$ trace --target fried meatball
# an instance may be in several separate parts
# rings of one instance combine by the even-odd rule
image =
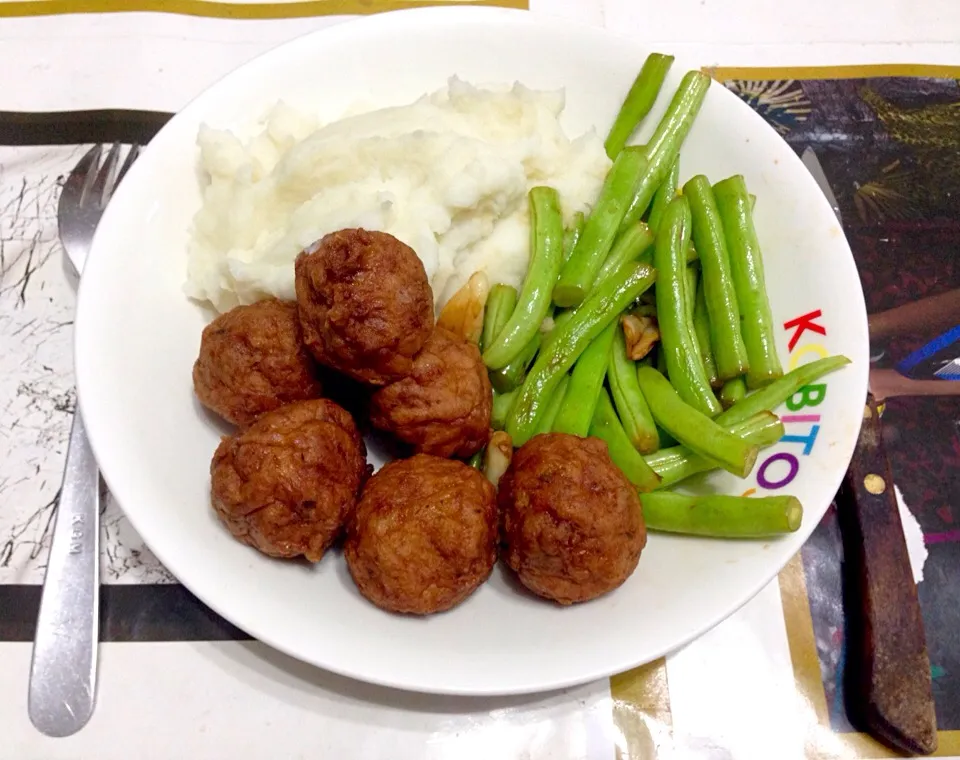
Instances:
[[[467,458],[483,447],[489,437],[492,400],[492,392],[486,368],[476,345],[438,326],[414,360],[411,374],[405,378],[378,390],[371,398],[371,422],[375,426],[414,446],[417,452],[443,457]]]
[[[416,455],[409,459],[391,461],[369,480],[359,502],[348,523],[344,551],[349,570],[361,594],[379,607],[389,611],[422,615],[447,610],[461,602],[486,580],[495,565],[497,553],[498,525],[495,491],[491,483],[476,470],[460,462],[424,455]]]
[[[319,397],[321,390],[314,362],[302,343],[296,303],[270,299],[248,305],[239,306],[219,316],[203,330],[199,354],[193,368],[193,382],[196,395],[202,404],[231,423],[246,426],[262,414],[291,402]]]
[[[646,541],[646,531],[636,490],[610,459],[605,442],[595,438],[583,439],[569,434],[551,433],[535,436],[516,452],[510,466],[500,481],[498,500],[503,519],[503,536],[506,547],[506,561],[526,587],[536,594],[564,605],[594,599],[620,586],[634,570]]]
[[[413,250],[389,234],[348,228],[328,235],[298,256],[295,266],[296,293],[305,343],[319,362],[365,383],[382,386],[410,374],[414,357],[428,339],[434,327],[433,295],[422,262]]]
[[[294,403],[263,415],[247,429],[222,440],[212,460],[211,471],[213,506],[221,520],[236,538],[273,557],[288,558],[303,555],[308,561],[317,562],[338,535],[369,473],[365,446],[350,414],[327,398]]]

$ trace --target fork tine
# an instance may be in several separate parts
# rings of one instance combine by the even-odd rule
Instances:
[[[128,171],[139,156],[142,149],[140,145],[133,144],[125,160],[118,173],[114,185],[114,189],[118,186]]]
[[[111,196],[114,188],[116,171],[121,151],[121,146],[119,142],[115,142],[111,147],[103,164],[100,168],[92,185],[89,189],[90,197],[99,204],[100,208],[104,208]],[[87,201],[86,195],[81,201]]]
[[[99,164],[102,147],[98,144],[92,147],[81,159],[68,176],[64,183],[61,194],[61,201],[67,200],[75,205],[79,206],[82,198],[86,195],[96,176],[96,168]]]

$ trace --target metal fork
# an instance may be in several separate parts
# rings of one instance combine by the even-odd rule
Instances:
[[[37,621],[29,683],[28,714],[35,727],[46,735],[59,737],[72,735],[86,724],[94,710],[99,624],[99,473],[77,408],[71,430],[59,503]],[[82,271],[96,227],[117,185],[139,155],[139,146],[132,146],[121,166],[122,147],[116,142],[101,165],[102,147],[97,145],[84,155],[63,185],[58,208],[59,236],[70,261],[78,276]]]

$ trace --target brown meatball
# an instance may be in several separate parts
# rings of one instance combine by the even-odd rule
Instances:
[[[410,375],[377,391],[371,398],[371,422],[377,427],[414,446],[416,451],[442,457],[468,457],[481,449],[489,437],[492,400],[492,392],[486,368],[476,345],[438,326],[421,351],[415,357]]]
[[[321,390],[314,363],[302,343],[296,303],[271,299],[248,305],[239,306],[219,316],[203,330],[199,354],[193,368],[193,382],[196,395],[202,404],[228,421],[238,425],[247,425],[264,413],[278,408],[290,402],[319,397]]]
[[[486,580],[496,562],[498,525],[495,491],[491,483],[476,470],[460,462],[423,455],[417,455],[409,459],[391,461],[370,479],[348,524],[344,552],[349,570],[361,594],[379,607],[389,611],[424,615],[447,610],[461,602]]]
[[[273,557],[289,558],[302,555],[311,562],[318,562],[339,533],[345,519],[354,506],[363,484],[369,474],[364,443],[350,414],[327,398],[294,403],[263,415],[247,429],[222,440],[211,463],[212,503],[221,520],[236,538]]]
[[[414,357],[428,339],[434,327],[433,295],[422,263],[414,251],[391,235],[359,229],[346,229],[328,235],[298,256],[295,267],[296,292],[305,342],[318,361],[363,382],[383,386],[410,373]]]
[[[620,586],[634,570],[646,541],[646,531],[636,490],[610,459],[605,442],[595,438],[584,439],[568,434],[552,433],[535,436],[516,452],[509,468],[499,482],[499,504],[503,519],[503,534],[506,545],[506,561],[526,587],[538,595],[566,605],[595,598]]]

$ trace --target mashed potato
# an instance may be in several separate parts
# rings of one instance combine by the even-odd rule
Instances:
[[[529,243],[527,191],[538,184],[557,188],[567,218],[594,202],[610,164],[600,138],[592,131],[571,141],[558,123],[564,104],[563,92],[536,92],[519,84],[504,90],[481,89],[453,78],[445,88],[408,105],[356,114],[319,128],[314,119],[281,103],[268,114],[262,132],[245,142],[231,132],[202,126],[198,138],[202,170],[208,179],[191,234],[186,292],[190,297],[211,303],[219,312],[272,295],[294,299],[294,259],[300,251],[325,234],[346,227],[360,227],[388,232],[414,248],[424,263],[439,306],[475,271],[484,269],[492,281],[520,285],[527,267]]]

